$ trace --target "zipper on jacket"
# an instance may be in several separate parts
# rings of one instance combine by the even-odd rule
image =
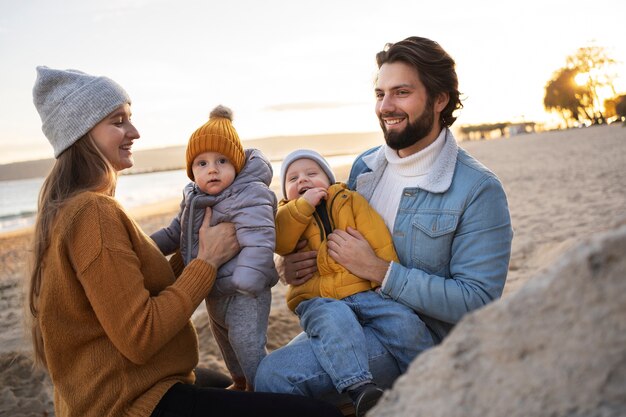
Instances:
[[[330,203],[327,207],[329,218],[329,222],[330,220],[332,230],[336,229],[335,228],[335,225],[334,221],[332,208],[334,203],[336,199],[339,195],[343,195],[343,191],[335,194],[332,199]]]
[[[313,214],[313,218],[314,218],[317,224],[320,231],[321,240],[323,241],[327,239],[327,235],[333,232],[335,228],[335,224],[333,216],[333,212],[332,208],[335,201],[340,195],[344,195],[344,192],[337,192],[333,197],[328,205],[324,200],[321,204],[325,205],[324,211],[328,217],[328,226],[330,230],[326,230],[323,220],[318,212],[317,207]]]
[[[326,233],[321,220],[317,212],[313,212],[313,217],[317,224],[320,231],[321,241],[327,240],[326,239]]]
[[[194,212],[195,204],[197,200],[197,194],[191,197],[189,204],[189,210],[187,222],[187,255],[185,261],[185,265],[187,265],[191,262],[192,258],[193,246],[193,224],[194,216],[193,218]]]

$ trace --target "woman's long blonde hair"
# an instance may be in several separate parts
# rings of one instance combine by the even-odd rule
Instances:
[[[50,243],[51,233],[55,219],[60,210],[68,200],[82,192],[89,191],[94,191],[114,196],[118,173],[97,147],[91,136],[87,134],[81,138],[59,156],[44,182],[39,195],[38,206],[38,213],[34,232],[33,247],[33,265],[28,296],[31,318],[31,332],[35,359],[35,363],[46,366],[46,361],[44,351],[44,342],[42,338],[38,305],[44,267],[43,260]]]

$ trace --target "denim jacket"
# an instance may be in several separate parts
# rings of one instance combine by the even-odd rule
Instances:
[[[423,187],[405,188],[399,206],[392,235],[399,261],[392,263],[382,290],[382,294],[408,306],[418,313],[439,342],[465,314],[483,306],[501,296],[507,275],[513,234],[505,192],[498,178],[485,167],[458,146],[451,132],[446,128],[446,143],[427,177],[427,185]],[[355,189],[369,201],[387,165],[383,148],[378,147],[361,154],[353,164],[348,183],[350,189]]]

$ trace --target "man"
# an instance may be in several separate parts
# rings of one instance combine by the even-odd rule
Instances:
[[[412,37],[390,45],[377,54],[378,74],[375,87],[376,111],[387,144],[366,152],[357,158],[350,173],[349,186],[362,194],[381,215],[391,231],[399,262],[387,262],[377,257],[357,230],[334,230],[328,239],[329,254],[338,262],[359,277],[381,283],[380,296],[408,306],[422,319],[434,345],[440,342],[464,315],[500,297],[505,283],[511,248],[512,232],[506,196],[497,177],[458,146],[448,127],[456,120],[452,113],[461,107],[454,61],[437,43],[425,38]],[[256,389],[277,392],[291,392],[317,397],[333,398],[332,384],[328,375],[321,370],[305,336],[301,335],[286,346],[273,352],[262,362],[257,375]],[[369,366],[378,386],[389,387],[405,369],[399,369],[394,358],[395,352],[363,324],[368,344]],[[293,286],[307,280],[315,266],[315,252],[290,254],[284,259],[284,279]]]

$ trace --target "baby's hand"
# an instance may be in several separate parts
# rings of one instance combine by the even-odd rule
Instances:
[[[306,191],[302,196],[306,201],[314,207],[318,205],[322,199],[326,199],[328,195],[327,190],[321,187],[315,187],[317,188],[312,188]]]

